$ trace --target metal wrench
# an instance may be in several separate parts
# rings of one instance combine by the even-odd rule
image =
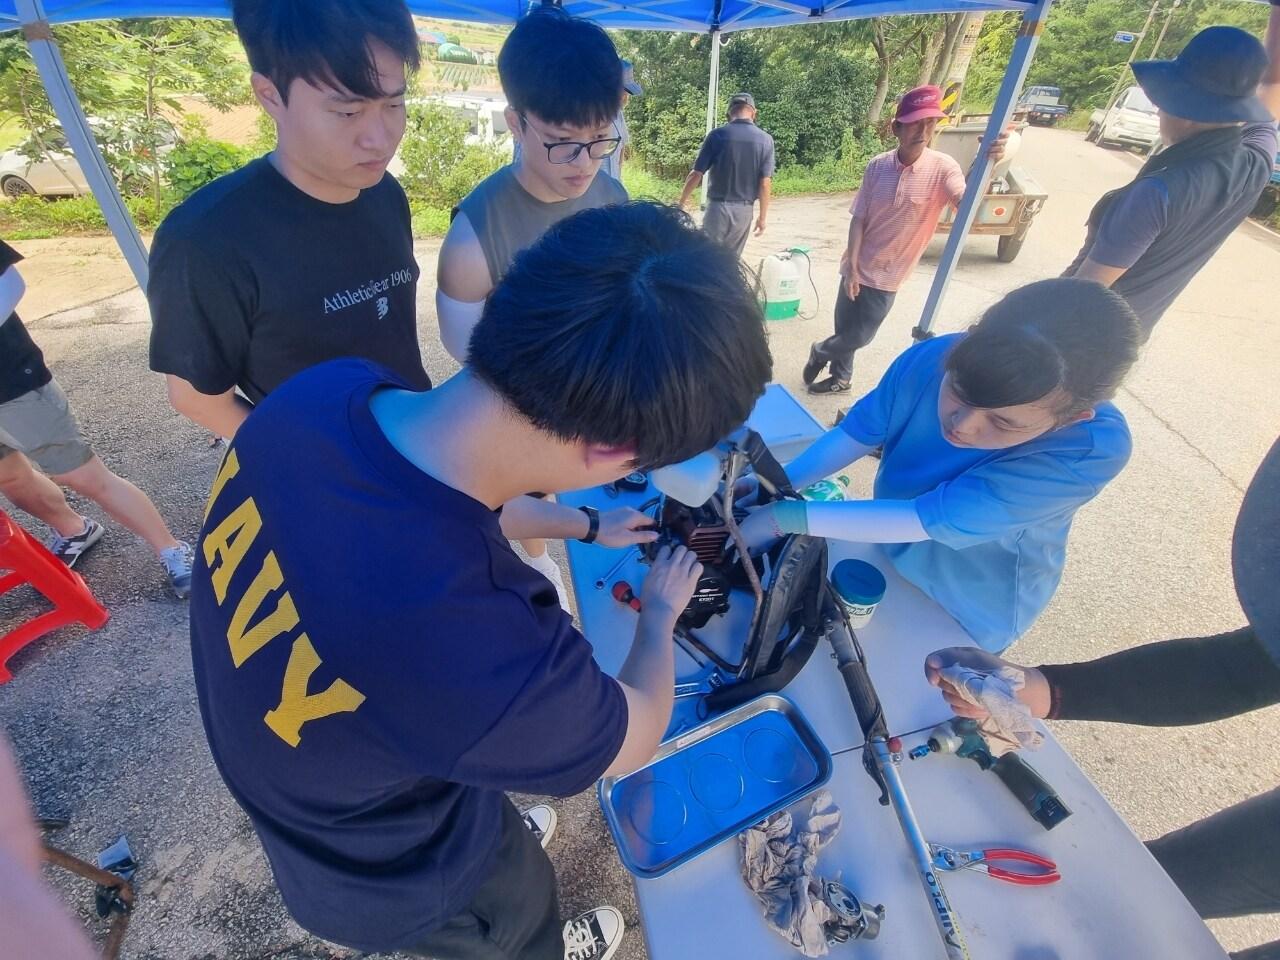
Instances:
[[[634,546],[628,548],[615,565],[601,577],[596,580],[594,585],[597,590],[603,590],[610,581],[621,571],[624,566],[631,558],[632,553],[638,551],[638,547]]]

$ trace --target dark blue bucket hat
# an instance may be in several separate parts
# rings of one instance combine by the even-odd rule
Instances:
[[[1272,121],[1272,115],[1256,96],[1256,90],[1268,65],[1268,58],[1262,43],[1254,36],[1235,27],[1213,26],[1201,31],[1192,38],[1176,59],[1169,61],[1154,60],[1133,62],[1132,67],[1135,77],[1151,101],[1164,112],[1188,120],[1209,123]]]

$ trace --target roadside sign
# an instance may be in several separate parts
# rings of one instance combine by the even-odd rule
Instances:
[[[1133,43],[1136,38],[1136,34],[1124,31],[1115,33],[1114,40],[1115,42],[1124,43]]]

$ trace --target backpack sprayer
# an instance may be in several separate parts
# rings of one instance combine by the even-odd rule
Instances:
[[[756,295],[767,321],[780,321],[799,316],[803,319],[812,319],[816,314],[819,295],[812,278],[812,266],[807,247],[796,246],[770,255],[761,260],[756,273]],[[801,275],[796,261],[797,256],[804,258],[808,280],[815,296],[815,309],[813,314],[806,316],[800,313],[801,293]]]

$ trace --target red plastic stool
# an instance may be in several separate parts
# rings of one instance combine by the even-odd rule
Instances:
[[[74,622],[81,623],[90,629],[101,628],[109,618],[107,610],[98,603],[81,577],[64,564],[0,510],[0,569],[13,571],[0,578],[0,595],[23,583],[28,583],[54,605],[54,609],[34,618],[0,637],[0,684],[7,682],[12,676],[6,667],[8,659],[19,650],[50,631]]]

